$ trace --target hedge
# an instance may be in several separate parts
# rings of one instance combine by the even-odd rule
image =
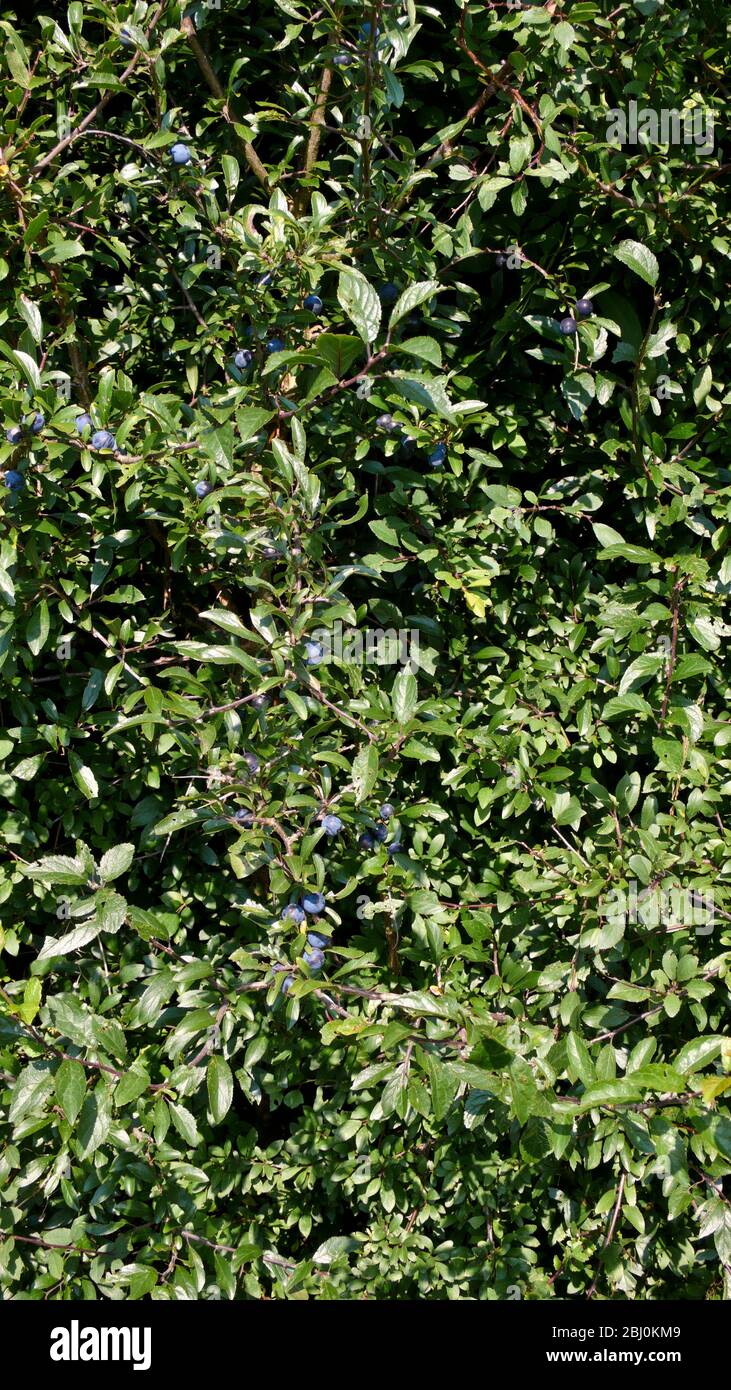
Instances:
[[[723,11],[685,3],[342,3],[47,3],[35,14],[3,6],[4,92],[0,502],[1,830],[8,851],[0,868],[0,1285],[9,1299],[716,1300],[731,1295],[731,1050],[728,1039],[731,729],[725,644],[729,634],[728,236],[722,200]]]

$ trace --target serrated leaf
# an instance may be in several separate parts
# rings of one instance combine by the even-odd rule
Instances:
[[[203,431],[200,436],[201,448],[214,463],[225,473],[231,466],[233,462],[234,435],[232,424],[222,425],[215,429]]]
[[[375,289],[360,271],[349,270],[340,272],[337,290],[338,301],[352,322],[367,347],[374,343],[379,331],[381,320],[381,304]]]
[[[85,1070],[81,1063],[73,1060],[63,1060],[55,1075],[55,1096],[70,1125],[74,1125],[82,1107],[86,1093],[87,1080]]]
[[[392,330],[396,324],[414,309],[438,293],[441,287],[437,281],[429,280],[418,282],[409,286],[397,299],[390,316],[389,329]]]
[[[173,1124],[176,1129],[185,1142],[194,1148],[201,1142],[201,1137],[194,1117],[188,1109],[182,1105],[168,1100],[168,1105]]]
[[[656,285],[659,273],[659,265],[654,253],[641,243],[631,240],[625,240],[613,249],[613,255],[647,283],[652,286]]]
[[[408,724],[414,716],[418,699],[418,686],[416,678],[411,671],[404,669],[397,674],[391,692],[391,701],[394,718],[402,726]]]
[[[433,338],[425,336],[411,338],[394,346],[394,350],[416,357],[429,362],[439,370],[442,366],[442,352],[440,344]]]
[[[264,427],[272,418],[273,412],[259,407],[244,407],[236,412],[236,423],[243,444],[249,443],[262,431]]]
[[[219,1055],[214,1055],[208,1062],[206,1077],[209,1106],[214,1123],[220,1123],[227,1113],[232,1103],[234,1088],[233,1075],[230,1067],[224,1058]]]
[[[98,798],[99,792],[98,784],[95,776],[91,769],[83,763],[82,759],[70,749],[68,755],[69,766],[74,781],[87,800],[91,801]]]
[[[65,955],[88,944],[98,936],[101,929],[99,922],[95,919],[89,923],[75,928],[60,938],[49,937],[45,939],[43,946],[37,958],[38,960],[51,959]]]
[[[150,1078],[144,1067],[138,1066],[125,1073],[115,1088],[113,1095],[114,1105],[118,1109],[138,1099],[150,1087]]]
[[[101,930],[114,934],[118,931],[125,921],[127,913],[127,905],[125,899],[113,891],[100,890],[97,894],[95,900],[95,920]]]
[[[353,762],[353,782],[355,793],[356,804],[360,805],[369,795],[374,785],[378,775],[379,765],[378,753],[372,744],[367,744],[360,749]]]
[[[134,845],[127,843],[120,843],[104,853],[99,865],[99,874],[101,881],[105,883],[113,880],[127,872],[133,861],[135,852]]]

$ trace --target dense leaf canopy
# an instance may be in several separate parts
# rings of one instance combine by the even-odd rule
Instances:
[[[718,1298],[731,1294],[728,996],[731,754],[726,606],[731,591],[727,270],[720,121],[728,24],[722,7],[655,0],[482,4],[284,0],[3,6],[5,105],[1,159],[0,504],[0,826],[8,851],[0,867],[0,1285],[11,1298]]]

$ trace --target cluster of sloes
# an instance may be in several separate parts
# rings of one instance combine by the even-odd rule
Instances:
[[[582,298],[576,301],[574,308],[574,316],[566,316],[559,323],[559,331],[565,336],[572,336],[576,334],[578,327],[578,320],[586,319],[593,314],[593,302],[588,299]]]
[[[92,418],[86,411],[76,416],[75,423],[76,431],[84,440],[89,442],[92,448],[97,451],[116,451],[117,447],[115,435],[106,429],[95,430]]]
[[[85,411],[76,416],[75,425],[77,433],[97,451],[116,451],[117,446],[115,436],[106,429],[95,430],[91,416]],[[13,425],[6,430],[6,438],[13,446],[21,444],[28,435],[38,435],[46,423],[43,414],[36,412],[29,425],[19,424]],[[25,486],[23,476],[18,470],[11,469],[5,472],[4,479],[5,486],[15,491]]]
[[[289,903],[282,912],[282,919],[300,927],[309,916],[316,917],[324,913],[326,902],[324,894],[314,890],[307,890],[302,893],[298,902]],[[306,946],[301,958],[312,973],[318,973],[324,964],[325,950],[331,943],[331,937],[327,934],[311,928],[307,933]],[[388,837],[388,823],[394,815],[394,806],[386,801],[379,809],[380,822],[370,831],[364,831],[357,840],[360,847],[369,850],[373,849],[377,843],[383,843]],[[335,837],[343,827],[343,823],[338,816],[328,813],[321,817],[322,826],[328,836]],[[233,818],[236,824],[247,829],[253,828],[255,820],[254,812],[245,808],[239,808]],[[293,974],[289,973],[282,978],[281,993],[288,993],[294,980]],[[246,754],[246,761],[253,772],[259,769],[258,759],[252,754]],[[401,846],[397,840],[388,849],[389,854],[397,853]]]
[[[416,441],[406,433],[390,413],[382,413],[375,419],[375,424],[378,429],[387,433],[400,434],[400,450],[408,458],[416,446]],[[428,454],[427,461],[431,467],[439,467],[445,462],[448,452],[446,441],[439,441]]]
[[[176,166],[184,166],[191,162],[192,156],[190,149],[184,142],[176,142],[169,149],[171,159]],[[234,354],[233,363],[238,372],[246,372],[253,365],[254,353],[249,348],[238,348]],[[318,314],[322,308],[322,301],[317,295],[311,294],[304,299],[303,308]],[[198,498],[202,500],[213,491],[213,485],[206,480],[202,479],[196,482],[194,490]],[[266,343],[266,352],[271,354],[285,350],[286,345],[283,339],[274,335]],[[257,279],[258,287],[264,287],[270,284],[273,277],[271,272],[266,272]]]
[[[380,823],[375,826],[373,830],[366,830],[359,836],[358,843],[359,847],[368,851],[373,850],[377,844],[385,842],[388,836],[388,823],[394,815],[394,806],[390,803],[383,803],[379,810]],[[388,847],[388,854],[392,855],[398,852],[401,847],[399,840],[395,840]]]
[[[20,445],[28,435],[38,435],[45,424],[45,417],[39,413],[35,413],[31,422],[27,425],[22,423],[13,425],[6,430],[6,438],[9,443],[14,446]],[[15,469],[8,469],[4,475],[4,485],[12,491],[17,491],[24,487],[24,479],[22,473]]]

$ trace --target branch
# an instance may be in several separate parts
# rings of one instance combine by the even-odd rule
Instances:
[[[682,580],[675,583],[672,593],[673,604],[672,613],[672,627],[671,650],[659,723],[659,730],[663,729],[667,712],[670,690],[676,663],[679,620],[679,609],[680,603],[679,592],[682,587]]]
[[[639,395],[640,377],[650,339],[661,302],[660,298],[656,293],[653,297],[653,306],[647,328],[637,356],[631,387],[632,431],[633,446],[636,457],[647,477],[651,482],[653,480],[644,460],[639,434],[640,400]]]
[[[613,1237],[620,1211],[626,1182],[626,1172],[622,1172],[618,1187],[616,1201],[609,1225],[604,1239],[602,1249],[606,1249],[611,1242]],[[592,1298],[596,1290],[596,1286],[597,1280],[595,1279],[587,1293],[587,1298]]]
[[[49,1242],[40,1238],[20,1235],[12,1230],[0,1233],[6,1238],[51,1250],[65,1251],[87,1256],[96,1256],[96,1248],[83,1249],[72,1244],[57,1244]]]
[[[370,356],[362,369],[350,378],[342,379],[322,393],[314,397],[304,407],[297,406],[287,410],[279,409],[278,414],[278,419],[285,419],[302,412],[303,409],[310,409],[315,405],[327,402],[339,393],[365,378],[373,366],[387,356],[391,346],[387,343],[384,347]]]
[[[464,37],[464,29],[466,10],[462,10],[460,22],[460,30],[457,40],[459,46],[479,69],[488,76],[491,84],[510,95],[513,101],[517,103],[527,116],[535,128],[542,143],[543,133],[541,122],[529,104],[515,86],[510,85],[503,80],[507,69],[513,71],[509,62],[503,63],[499,74],[494,74],[491,70],[469,47]]]
[[[222,114],[224,119],[229,125],[233,125],[224,90],[197,36],[191,17],[184,17],[181,28],[195,56],[202,74],[215,97],[223,102]],[[251,143],[245,140],[234,129],[234,133],[242,148],[248,165],[258,180],[266,190],[270,191],[270,182],[268,174]]]
[[[375,735],[359,720],[353,715],[328,700],[324,695],[318,683],[310,681],[307,686],[308,691],[324,706],[336,714],[340,719],[345,719],[359,729],[366,737],[371,744],[377,741]]]
[[[319,88],[310,120],[310,132],[301,177],[306,178],[311,174],[317,161],[321,136],[325,120],[326,102],[332,78],[332,68],[326,65],[323,69]],[[298,210],[302,212],[306,196],[306,189],[301,187],[298,192],[297,199]]]

